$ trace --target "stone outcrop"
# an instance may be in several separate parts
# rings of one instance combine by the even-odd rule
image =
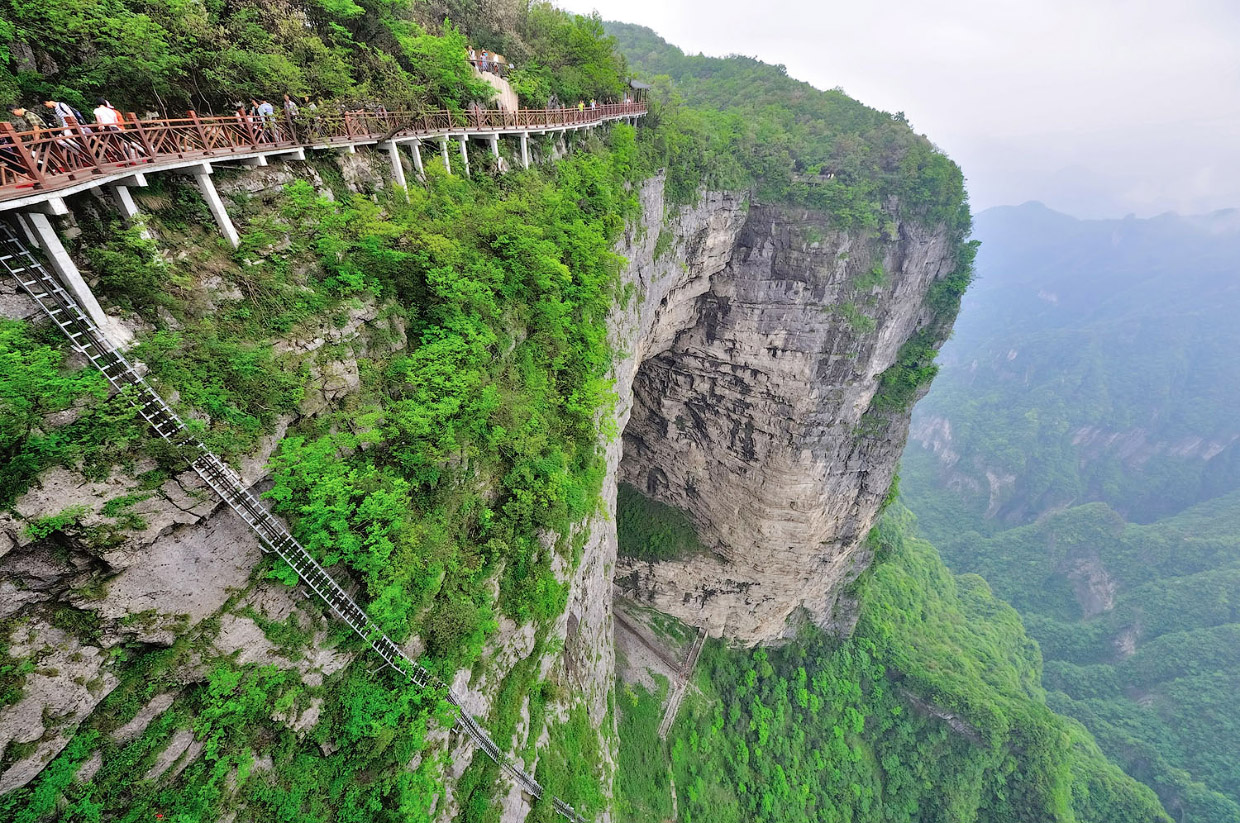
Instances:
[[[902,345],[932,318],[922,299],[933,281],[949,273],[955,260],[947,237],[912,224],[898,225],[889,238],[833,230],[823,214],[771,206],[755,206],[716,240],[707,261],[696,259],[692,243],[683,251],[689,274],[652,295],[664,304],[653,325],[633,348],[641,363],[632,382],[632,415],[625,429],[620,479],[691,514],[711,554],[660,563],[622,562],[615,578],[642,601],[722,636],[748,643],[776,640],[793,630],[799,613],[824,626],[850,622],[834,614],[838,595],[865,559],[861,544],[888,489],[907,434],[907,415],[881,420],[865,418],[882,372],[893,364]]]

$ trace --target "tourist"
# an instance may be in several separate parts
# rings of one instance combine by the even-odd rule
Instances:
[[[579,112],[584,112],[585,108],[584,100],[579,99],[578,103],[577,108]]]
[[[471,46],[468,50],[468,59],[471,65],[477,67],[477,54],[475,48]]]
[[[590,109],[594,111],[597,107],[597,103],[596,101],[593,97],[590,102]]]
[[[304,95],[303,100],[302,109],[306,124],[317,134],[322,119],[318,113],[318,106],[309,95]]]
[[[38,132],[44,128],[44,124],[35,113],[17,104],[13,104],[8,107],[10,114],[9,121],[17,132]],[[24,177],[29,175],[23,156],[14,144],[19,138],[10,141],[7,137],[0,140],[0,162],[11,171]]]
[[[57,124],[64,129],[64,135],[72,135],[74,132],[69,121],[78,124],[80,128],[85,121],[79,110],[61,101],[45,100],[44,105],[51,113]]]
[[[10,114],[10,122],[18,132],[33,131],[37,132],[45,128],[45,124],[37,113],[18,104],[13,104],[8,107]]]
[[[116,137],[100,138],[102,153],[117,163],[126,159],[135,159],[143,152],[124,135],[124,116],[104,98],[96,98],[97,107],[92,112],[95,119],[95,132],[99,134],[116,133]]]
[[[273,142],[279,141],[280,137],[278,129],[275,122],[274,111],[274,107],[266,98],[262,98],[257,107],[257,113],[263,126],[264,131],[268,133],[269,138]]]
[[[93,111],[95,122],[103,131],[122,131],[123,116],[104,98],[100,97],[96,99],[97,106]]]
[[[484,49],[481,55],[481,71],[485,72],[489,71],[489,52]]]
[[[291,119],[298,115],[298,106],[291,96],[287,92],[283,96],[283,106],[286,116]]]
[[[254,124],[254,120],[250,111],[248,111],[244,101],[239,100],[233,103],[234,115],[237,121],[242,126],[242,132],[250,142],[258,142],[258,136],[253,128]]]

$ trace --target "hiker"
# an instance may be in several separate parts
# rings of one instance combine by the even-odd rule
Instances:
[[[46,100],[43,105],[51,111],[52,115],[59,126],[65,129],[64,133],[67,137],[75,132],[69,123],[69,119],[83,127],[83,131],[90,132],[84,126],[85,120],[80,111],[68,104],[60,101]]]
[[[488,51],[484,49],[481,56],[481,71],[485,72],[489,71],[489,55]]]
[[[249,141],[258,143],[259,137],[254,127],[255,121],[244,101],[238,100],[233,103],[234,115],[241,128],[242,132]]]
[[[283,94],[283,107],[286,114],[289,118],[295,118],[298,114],[298,105],[288,93]]]
[[[38,132],[43,129],[44,125],[37,114],[17,104],[13,104],[8,107],[10,115],[9,121],[16,132]],[[0,163],[11,171],[24,177],[29,175],[21,153],[13,143],[21,139],[15,136],[11,142],[7,137],[0,139]]]
[[[25,108],[19,104],[13,104],[8,107],[10,114],[10,122],[18,132],[32,131],[37,132],[46,127],[42,119],[34,111]]]
[[[104,97],[96,98],[97,107],[92,111],[95,119],[95,124],[105,131],[122,130],[120,124],[124,121],[122,116]]]
[[[256,110],[264,131],[271,142],[275,142],[280,139],[278,130],[276,126],[274,114],[274,107],[266,98],[262,98],[258,104]]]
[[[104,98],[96,98],[97,107],[93,110],[97,134],[110,133],[117,133],[116,137],[99,138],[105,153],[115,160],[134,159],[142,152],[124,135],[124,116]],[[120,153],[120,157],[114,156]]]
[[[303,96],[302,110],[306,125],[317,135],[321,122],[321,118],[318,112],[318,106],[309,95]]]
[[[579,99],[577,106],[579,113],[584,111],[585,105],[583,100]]]
[[[597,103],[596,101],[593,97],[590,102],[590,109],[594,111],[597,107]]]

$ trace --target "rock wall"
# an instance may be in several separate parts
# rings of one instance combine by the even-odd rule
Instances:
[[[948,271],[946,239],[913,226],[897,226],[891,239],[833,231],[821,214],[748,204],[744,195],[706,192],[692,207],[667,210],[660,177],[641,186],[642,220],[630,226],[618,249],[628,260],[609,333],[616,353],[614,425],[603,441],[608,469],[601,510],[590,521],[580,564],[556,570],[570,585],[567,609],[555,625],[539,669],[569,687],[551,717],[564,719],[570,705],[584,705],[613,763],[616,741],[607,721],[614,671],[612,586],[617,579],[645,602],[720,634],[751,643],[783,637],[798,609],[829,625],[841,583],[859,568],[859,544],[887,490],[907,428],[903,416],[875,431],[859,426],[880,375],[915,329],[928,319],[921,300],[930,282]],[[104,503],[137,487],[140,466],[95,483],[67,468],[51,471],[0,520],[0,625],[11,648],[47,662],[30,678],[19,702],[0,708],[0,750],[19,743],[0,764],[0,794],[31,781],[116,685],[118,672],[108,650],[123,642],[163,645],[209,626],[203,651],[292,669],[316,688],[349,660],[319,647],[296,661],[281,657],[252,618],[295,619],[318,636],[327,626],[320,606],[252,575],[261,556],[256,539],[188,473],[168,481],[133,509],[145,525],[135,534],[110,533]],[[358,388],[358,360],[380,345],[388,351],[405,345],[404,329],[379,306],[363,303],[344,320],[279,346],[309,359],[311,380],[300,416],[312,416],[334,407]],[[621,479],[691,513],[713,553],[659,565],[618,561],[615,525],[616,485]],[[532,628],[504,620],[484,651],[487,667],[459,672],[453,684],[473,713],[485,717],[505,676],[534,646]],[[436,819],[450,820],[459,812],[452,789],[474,754],[469,744],[443,729],[432,737],[445,757],[444,791],[436,801]],[[256,199],[299,175],[328,191],[312,167],[281,164],[232,176],[220,185]],[[351,190],[365,192],[382,183],[385,158],[362,153],[339,159],[341,177]],[[237,465],[246,481],[259,483],[291,419]],[[85,507],[74,530],[35,540],[24,525],[74,506]],[[202,749],[186,733],[172,741],[160,771],[173,776]],[[524,820],[529,800],[508,781],[499,791],[504,823]],[[320,713],[314,698],[291,708],[282,722],[301,735],[313,729]],[[162,694],[116,735],[129,740],[173,701]],[[55,627],[59,608],[89,615],[96,628],[85,636]],[[0,282],[0,311],[13,318],[30,316],[29,302]],[[512,746],[547,733],[530,727],[527,702]],[[187,683],[204,677],[205,666],[188,666],[181,675]],[[91,546],[89,535],[108,534],[107,547]],[[881,263],[883,279],[859,288]],[[213,300],[240,299],[203,286]]]
[[[755,206],[749,211],[731,249],[719,248],[722,269],[691,277],[668,297],[678,304],[663,314],[640,348],[642,363],[632,384],[632,414],[625,431],[620,479],[691,514],[711,554],[658,563],[622,561],[616,576],[620,585],[641,600],[713,633],[748,643],[772,641],[793,633],[802,615],[827,628],[851,629],[851,618],[835,611],[841,591],[865,563],[862,543],[888,490],[907,435],[908,415],[863,420],[883,371],[893,364],[902,345],[932,317],[922,301],[931,282],[951,272],[955,259],[947,237],[913,224],[897,224],[886,237],[832,229],[824,214],[773,206]]]

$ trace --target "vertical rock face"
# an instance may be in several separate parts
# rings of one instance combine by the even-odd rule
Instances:
[[[883,371],[894,363],[901,345],[932,316],[922,302],[931,282],[949,273],[954,261],[948,237],[910,224],[896,226],[890,239],[830,229],[824,214],[757,205],[749,211],[732,248],[713,256],[727,261],[717,272],[695,273],[693,255],[686,255],[688,278],[668,291],[667,299],[678,304],[661,315],[637,348],[643,359],[632,385],[632,413],[625,432],[620,479],[691,514],[712,554],[659,563],[621,561],[616,582],[653,606],[721,635],[749,643],[775,640],[794,629],[798,612],[829,628],[838,619],[848,629],[848,618],[832,618],[840,591],[861,567],[861,540],[872,524],[890,484],[907,434],[907,416],[863,421]]]
[[[832,230],[823,214],[748,204],[743,194],[707,193],[693,206],[668,210],[657,177],[640,187],[644,219],[630,228],[618,251],[628,259],[610,326],[616,396],[613,435],[602,440],[608,467],[601,510],[590,522],[580,564],[556,569],[571,591],[540,665],[541,677],[566,681],[567,702],[585,706],[609,753],[608,704],[614,676],[612,589],[614,580],[665,612],[743,642],[769,641],[787,634],[789,617],[802,611],[828,626],[842,585],[859,566],[860,544],[888,488],[907,430],[907,417],[862,421],[881,375],[907,339],[930,318],[922,299],[931,282],[949,271],[951,251],[946,238],[911,225],[895,226],[886,238]],[[115,662],[103,652],[123,641],[165,644],[218,616],[214,651],[290,668],[303,665],[277,659],[247,617],[250,606],[275,621],[292,613],[293,591],[277,598],[250,577],[260,548],[231,513],[184,474],[135,509],[146,525],[99,557],[82,550],[66,560],[25,534],[25,523],[79,505],[85,512],[82,527],[103,523],[102,505],[138,482],[122,474],[94,484],[69,469],[55,469],[0,519],[0,596],[0,617],[48,621],[57,601],[92,615],[99,625],[98,646],[67,636],[58,646],[90,670],[61,669],[80,679],[36,681],[18,704],[0,708],[0,739],[21,742],[29,755],[0,769],[0,793],[31,781],[116,684]],[[656,565],[618,560],[615,524],[616,485],[621,479],[691,513],[711,554]],[[356,360],[372,346],[402,347],[403,328],[388,329],[378,306],[366,305],[340,329],[280,344],[325,353],[307,389],[306,417],[335,406],[358,386]],[[487,645],[488,670],[474,680],[466,669],[457,685],[479,717],[486,717],[505,674],[532,650],[532,627],[505,623]],[[452,793],[473,749],[450,744],[445,730],[440,741],[453,757],[436,810],[439,819],[451,819],[458,807]],[[248,482],[258,482],[288,420],[239,466]],[[318,633],[302,680],[319,684],[346,662],[325,659]],[[505,784],[501,819],[520,822],[530,811],[529,798]],[[0,293],[0,314],[25,318],[32,309],[21,296]],[[526,704],[517,737],[545,741],[546,730],[531,728]],[[315,723],[317,707],[288,720],[300,734]],[[252,187],[281,183],[270,169],[263,178],[239,178]],[[328,358],[325,342],[347,342],[350,350]],[[306,627],[327,631],[313,608]],[[109,582],[81,594],[95,577]],[[562,720],[566,705],[550,709]],[[25,642],[10,631],[6,642]]]

